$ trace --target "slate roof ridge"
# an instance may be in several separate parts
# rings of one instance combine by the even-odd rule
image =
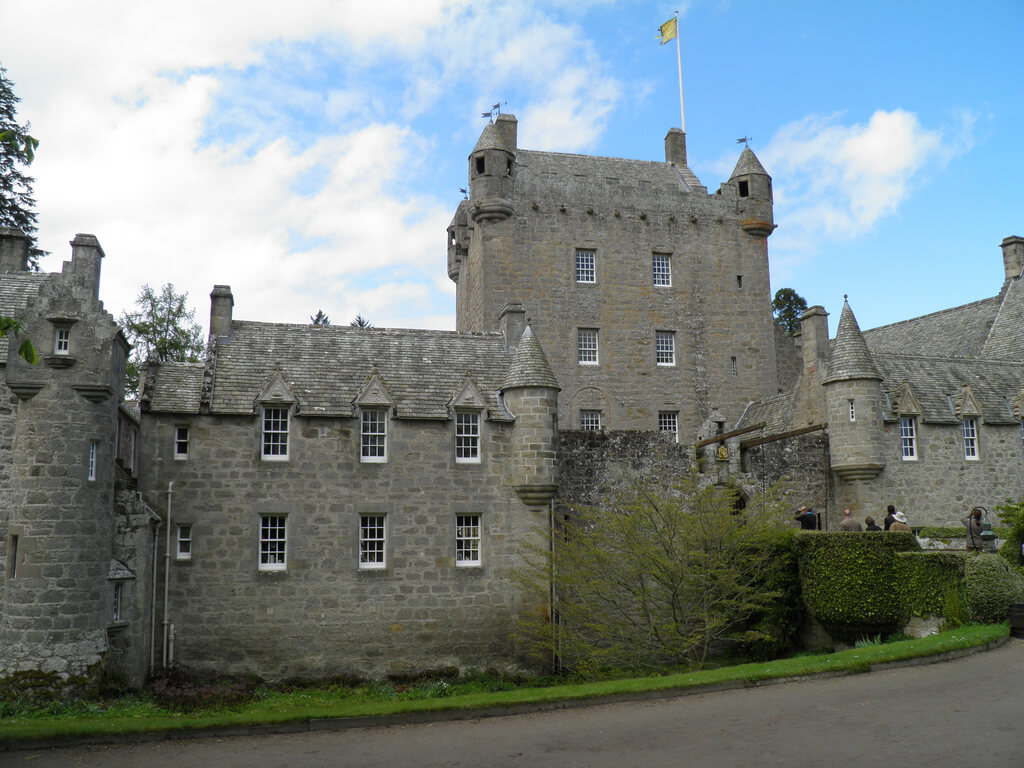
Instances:
[[[661,167],[668,167],[676,165],[664,160],[647,160],[635,158],[628,158],[612,156],[594,155],[575,153],[520,149],[517,155],[526,155],[527,161],[529,155],[546,156],[570,158],[577,158],[587,160],[606,161],[604,160],[623,162],[649,164]],[[681,167],[689,167],[685,165]]]
[[[948,356],[932,354],[920,354],[885,351],[872,352],[873,358],[887,358],[929,361],[945,363],[961,362],[971,364],[979,364],[979,363],[1017,367],[1024,365],[1024,360],[1015,360],[1000,358],[980,357]]]
[[[868,338],[873,332],[896,328],[920,321],[945,315],[964,310],[971,307],[980,306],[995,301],[1002,302],[1002,297],[1000,293],[996,295],[957,306],[946,308],[941,310],[879,326],[861,332]]]
[[[232,323],[235,328],[243,329],[260,327],[276,330],[308,329],[315,333],[331,333],[335,332],[424,335],[434,337],[441,335],[456,337],[500,338],[503,334],[499,331],[466,331],[411,328],[385,327],[375,327],[361,328],[345,325],[315,326],[309,323],[291,323],[233,319]]]
[[[875,379],[879,380],[883,378],[873,361],[871,353],[845,296],[844,303],[832,348],[827,375],[822,379],[822,384],[858,379]]]

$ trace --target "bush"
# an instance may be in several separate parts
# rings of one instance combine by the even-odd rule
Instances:
[[[862,636],[889,635],[903,628],[909,616],[909,607],[904,607],[901,573],[896,560],[897,553],[920,550],[914,534],[907,532],[825,533],[805,532],[796,537],[801,586],[804,602],[808,610],[834,638],[852,643]]]
[[[898,572],[904,609],[909,616],[925,617],[940,616],[962,623],[959,606],[962,602],[964,578],[964,564],[967,558],[963,552],[928,551],[901,553],[897,554]],[[951,595],[951,589],[958,594]]]
[[[254,676],[223,676],[216,673],[192,670],[182,667],[175,667],[151,680],[150,689],[155,703],[165,708],[177,711],[187,712],[208,708],[236,706],[244,703],[253,698],[258,688],[262,686],[262,681]]]
[[[966,569],[965,574],[966,609],[969,620],[980,623],[997,623],[1007,620],[1010,603],[1024,598],[1024,578],[1002,558],[990,555],[978,555],[965,558]]]
[[[999,554],[1012,565],[1019,568],[1024,564],[1024,556],[1022,556],[1022,545],[1024,545],[1024,500],[1014,503],[1008,499],[1006,503],[995,507],[1001,521],[1008,526],[1008,530],[1003,534],[1004,542],[1000,548]]]

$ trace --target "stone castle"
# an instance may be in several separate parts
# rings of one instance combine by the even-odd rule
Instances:
[[[0,313],[23,320],[42,359],[33,367],[0,340],[0,674],[36,669],[67,676],[105,671],[138,685],[151,670],[173,663],[281,678],[413,674],[431,669],[529,668],[514,637],[517,616],[549,609],[524,596],[514,576],[523,546],[541,546],[562,505],[593,497],[617,461],[641,455],[668,476],[694,465],[712,483],[729,484],[744,498],[780,479],[795,498],[824,510],[827,528],[843,506],[878,517],[888,502],[903,509],[914,525],[955,524],[968,507],[1024,495],[1024,332],[1024,238],[1003,240],[1005,282],[993,298],[863,333],[845,304],[833,340],[822,307],[807,309],[797,336],[783,334],[772,318],[767,241],[774,226],[771,178],[748,147],[728,180],[711,194],[687,166],[684,133],[668,132],[663,163],[519,150],[515,117],[499,114],[469,155],[469,191],[448,228],[448,274],[457,284],[457,332],[295,325],[235,319],[231,288],[214,286],[205,362],[149,364],[137,404],[121,402],[127,343],[98,299],[103,250],[93,235],[78,235],[61,273],[29,273],[25,236],[0,230]]]

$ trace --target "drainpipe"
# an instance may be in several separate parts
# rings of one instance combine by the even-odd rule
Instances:
[[[152,677],[155,667],[156,620],[156,605],[158,582],[158,544],[159,520],[153,530],[152,569],[152,591],[150,612],[151,624],[151,648],[149,673]]]
[[[172,511],[172,502],[174,481],[169,481],[167,493],[166,542],[164,559],[165,569],[163,616],[163,669],[167,669],[169,662],[168,658],[170,637],[169,606],[169,592],[171,545]]]

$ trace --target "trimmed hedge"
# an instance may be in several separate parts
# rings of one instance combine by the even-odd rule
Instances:
[[[906,612],[911,616],[924,617],[938,616],[960,620],[965,617],[949,615],[953,613],[960,614],[964,601],[964,581],[965,563],[968,558],[965,552],[935,551],[898,553],[897,557],[898,573],[901,583],[901,598]]]
[[[902,598],[903,590],[901,569],[897,566],[896,557],[899,552],[919,551],[920,547],[912,532],[841,532],[831,533],[801,532],[796,538],[801,586],[805,604],[813,617],[836,639],[851,642],[863,636],[886,635],[900,631],[910,616]]]
[[[1002,558],[994,555],[965,556],[966,571],[965,576],[967,614],[971,621],[982,623],[996,623],[1004,621],[1008,617],[1010,603],[1024,599],[1024,577]]]

